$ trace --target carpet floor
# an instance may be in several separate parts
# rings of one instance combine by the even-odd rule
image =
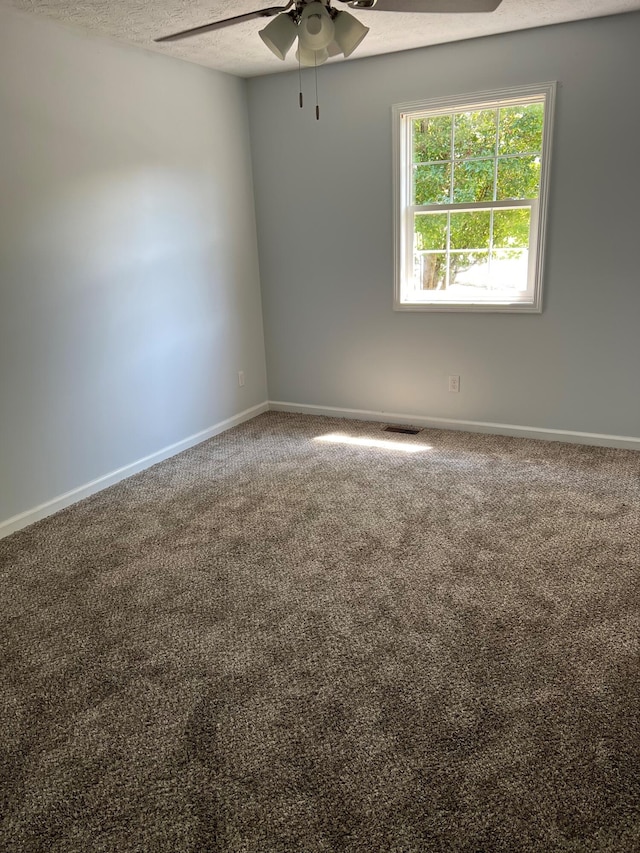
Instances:
[[[629,853],[640,850],[640,453],[430,429],[413,436],[385,434],[377,424],[269,412],[0,541],[1,659],[0,849],[16,853],[276,853],[493,853]]]

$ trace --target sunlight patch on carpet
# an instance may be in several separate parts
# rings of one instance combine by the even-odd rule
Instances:
[[[423,444],[406,443],[398,441],[392,441],[350,436],[340,433],[333,433],[316,437],[315,441],[352,445],[357,446],[401,451],[407,453],[417,453],[432,450],[431,446]]]

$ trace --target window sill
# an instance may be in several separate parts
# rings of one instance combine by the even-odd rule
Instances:
[[[482,313],[529,313],[542,314],[542,306],[531,303],[462,303],[458,304],[450,303],[439,304],[435,303],[409,302],[401,302],[395,301],[393,307],[395,311],[404,312],[413,312],[417,311],[428,312],[459,312]]]

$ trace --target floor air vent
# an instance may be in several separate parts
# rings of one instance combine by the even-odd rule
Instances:
[[[383,428],[383,431],[411,435],[415,435],[422,431],[421,429],[408,426],[396,425],[388,425]]]

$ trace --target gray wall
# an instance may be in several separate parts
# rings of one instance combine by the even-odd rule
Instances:
[[[267,399],[245,85],[243,81],[170,59],[86,37],[52,23],[4,11],[0,19],[0,522],[207,428]],[[238,389],[237,370],[245,369],[246,387]]]
[[[297,75],[284,74],[250,80],[249,100],[270,400],[638,437],[640,433],[640,287],[638,244],[638,201],[640,194],[638,87],[640,72],[640,14],[634,13],[322,67],[319,71],[321,122],[313,118],[313,72],[303,73],[308,106],[303,112],[297,106]],[[392,215],[391,106],[396,102],[553,80],[559,81],[554,145],[543,315],[393,313],[392,308],[393,260]],[[447,391],[447,374],[461,374],[462,392],[456,395]]]

